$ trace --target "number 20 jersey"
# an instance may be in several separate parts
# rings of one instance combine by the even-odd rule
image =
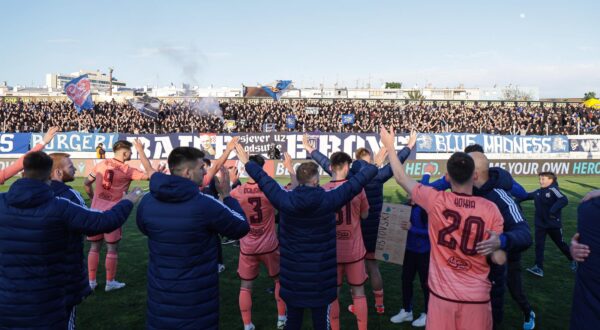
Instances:
[[[499,234],[503,231],[503,217],[495,204],[480,197],[436,190],[430,187],[419,184],[413,189],[412,198],[414,202],[426,210],[429,218],[429,226],[428,230],[431,243],[431,252],[428,283],[431,293],[440,298],[460,303],[484,303],[490,300],[491,283],[488,279],[490,268],[485,256],[477,254],[475,247],[477,243],[489,238],[486,230],[492,230]]]
[[[249,255],[256,255],[269,253],[275,251],[278,247],[279,243],[277,238],[275,224],[275,209],[269,201],[256,183],[245,183],[232,190],[230,195],[239,202],[243,210],[250,225],[250,232],[240,240],[240,250],[242,254]]]

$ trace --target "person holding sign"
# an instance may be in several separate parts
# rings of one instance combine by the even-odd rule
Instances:
[[[395,139],[393,127],[389,132],[381,126],[380,134],[383,145],[388,149],[390,161],[395,179],[417,204],[427,212],[429,219],[428,229],[432,244],[431,249],[428,285],[430,292],[426,329],[492,329],[493,324],[490,297],[491,283],[488,278],[490,268],[487,258],[497,264],[505,264],[507,254],[502,250],[493,251],[487,257],[477,253],[476,245],[487,237],[490,232],[501,233],[503,229],[503,217],[495,204],[483,198],[473,196],[473,182],[476,176],[474,160],[468,155],[459,151],[453,154],[447,162],[448,178],[451,184],[452,192],[438,191],[417,182],[407,175],[401,162],[395,154]]]
[[[385,311],[384,298],[383,281],[375,255],[376,244],[383,203],[383,186],[393,175],[390,165],[386,165],[379,169],[377,175],[365,187],[365,192],[370,206],[368,218],[361,222],[363,240],[367,253],[365,257],[366,266],[375,299],[375,309],[377,314],[383,315]],[[332,175],[329,159],[310,143],[308,135],[303,135],[303,146],[310,158],[314,160],[330,175]],[[350,178],[357,173],[365,166],[372,163],[373,157],[372,152],[365,148],[358,148],[355,153],[356,160],[351,165],[348,176]],[[406,147],[399,151],[397,155],[401,162],[404,162],[409,156],[417,141],[417,133],[411,133]]]

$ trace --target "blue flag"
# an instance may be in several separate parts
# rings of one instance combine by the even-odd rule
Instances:
[[[91,95],[91,85],[87,74],[74,79],[70,81],[64,86],[64,90],[68,97],[72,100],[74,105],[79,113],[84,109],[93,109],[94,105]]]
[[[286,118],[286,127],[290,129],[295,129],[296,125],[296,116],[294,115],[288,115]]]
[[[275,86],[262,86],[262,89],[275,100],[279,100],[284,92],[291,88],[292,82],[291,80],[278,80]]]
[[[344,114],[346,115],[342,115],[342,123],[345,124],[354,124],[355,120],[355,115],[353,114]]]

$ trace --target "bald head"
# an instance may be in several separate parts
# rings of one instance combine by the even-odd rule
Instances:
[[[470,155],[474,161],[475,167],[475,177],[474,184],[476,187],[480,187],[488,181],[489,175],[489,161],[487,157],[483,153],[479,152],[472,152],[468,154]]]

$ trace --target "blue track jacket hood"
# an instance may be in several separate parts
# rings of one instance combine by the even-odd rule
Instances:
[[[175,203],[186,201],[199,194],[199,187],[193,181],[179,176],[171,175],[153,175],[150,181],[150,192],[156,199],[164,202]]]
[[[44,182],[37,180],[24,178],[19,180],[18,180],[12,184],[6,197],[9,205],[22,209],[33,208],[38,206],[55,197],[54,194],[49,185]]]

